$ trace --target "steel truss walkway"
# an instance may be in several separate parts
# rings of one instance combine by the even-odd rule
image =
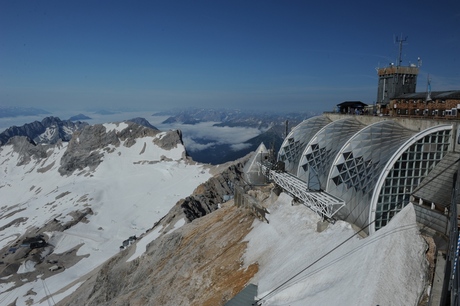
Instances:
[[[262,169],[262,173],[272,181],[294,197],[294,199],[300,202],[315,212],[322,218],[330,221],[334,221],[333,216],[345,205],[344,201],[324,191],[315,191],[309,190],[307,183],[292,175],[286,172],[278,170],[274,170],[274,167],[271,163],[265,162],[263,164],[258,163]]]

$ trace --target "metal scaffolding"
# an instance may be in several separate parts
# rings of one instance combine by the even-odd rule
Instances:
[[[315,212],[324,219],[333,220],[333,216],[345,205],[344,201],[324,191],[317,191],[309,190],[307,183],[292,175],[286,172],[278,170],[270,163],[258,163],[261,168],[263,174],[280,187],[293,196],[295,200],[300,202]]]

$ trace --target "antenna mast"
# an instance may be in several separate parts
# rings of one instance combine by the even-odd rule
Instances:
[[[398,66],[401,66],[402,60],[402,48],[403,42],[407,41],[407,35],[403,40],[402,35],[398,38],[397,36],[396,38],[396,42],[399,43],[399,51],[398,62]]]
[[[426,102],[431,101],[432,101],[431,96],[431,80],[429,75],[428,73],[427,80],[427,87],[426,92],[427,90],[426,98]]]

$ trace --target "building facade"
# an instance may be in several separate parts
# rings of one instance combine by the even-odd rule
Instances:
[[[454,119],[460,118],[459,110],[460,108],[460,90],[454,90],[452,91],[440,91],[420,93],[403,94],[395,98],[390,101],[390,106],[387,113],[392,116],[401,116],[425,118]]]
[[[391,65],[388,67],[377,69],[378,78],[377,104],[384,113],[391,100],[401,95],[411,93],[415,93],[416,91],[417,76],[419,72],[419,68],[414,65],[408,66],[397,66]]]

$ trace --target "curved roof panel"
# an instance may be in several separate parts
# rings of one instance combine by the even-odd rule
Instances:
[[[326,191],[335,196],[340,198],[346,202],[346,205],[337,213],[340,218],[360,227],[366,226],[369,220],[369,208],[375,186],[386,164],[397,150],[403,144],[415,134],[415,132],[406,128],[394,121],[390,120],[386,120],[368,126],[361,130],[348,140],[341,148],[331,166],[327,182]]]
[[[325,190],[328,176],[332,163],[338,152],[342,147],[352,136],[366,126],[354,118],[347,118],[335,121],[325,126],[310,140],[301,156],[297,172],[297,176],[302,180],[308,183],[309,188],[313,190]]]
[[[291,174],[296,175],[299,162],[302,153],[305,147],[312,137],[322,128],[331,122],[331,120],[324,116],[317,116],[304,120],[293,129],[285,139],[282,144],[278,153],[278,161],[283,161],[285,164],[285,170]]]
[[[369,209],[369,232],[371,233],[386,225],[391,219],[396,214],[404,208],[410,201],[410,196],[413,192],[434,168],[448,153],[450,143],[451,125],[439,125],[422,131],[413,136],[396,151],[381,172],[380,177],[376,185]]]

